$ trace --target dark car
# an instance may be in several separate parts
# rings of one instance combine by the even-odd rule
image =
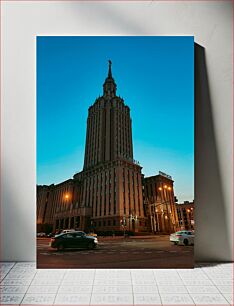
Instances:
[[[51,238],[55,236],[55,234],[54,233],[50,233],[46,235],[48,236],[46,237]]]
[[[55,235],[55,237],[51,238],[51,242],[50,245],[51,247],[61,251],[67,248],[82,248],[93,249],[97,247],[98,241],[96,237],[89,236],[85,233],[81,231],[73,231],[75,232],[64,233],[58,234],[60,235]]]

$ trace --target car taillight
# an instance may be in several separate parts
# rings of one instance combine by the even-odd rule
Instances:
[[[181,237],[183,235],[176,235],[176,237]]]

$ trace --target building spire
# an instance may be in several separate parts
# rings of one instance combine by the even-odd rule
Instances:
[[[112,64],[111,60],[108,60],[108,75],[103,85],[103,96],[107,98],[114,98],[112,97],[116,96],[116,87],[117,87],[114,80],[112,76],[112,69],[111,71]]]
[[[108,74],[108,78],[112,78],[112,74],[111,67],[112,63],[111,60],[108,60],[109,66]]]

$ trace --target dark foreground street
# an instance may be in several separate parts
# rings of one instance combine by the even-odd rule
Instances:
[[[69,249],[59,252],[49,247],[50,238],[37,238],[37,267],[40,268],[176,268],[188,268],[193,266],[193,246],[178,246],[174,245],[169,242],[169,236],[157,236],[145,237],[141,237],[129,238],[118,237],[114,238],[108,237],[98,237],[99,244],[97,248],[93,250],[75,249]]]

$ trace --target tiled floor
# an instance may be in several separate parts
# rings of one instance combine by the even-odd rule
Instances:
[[[187,269],[169,269],[165,270],[161,269],[119,270],[101,269],[93,270],[37,270],[35,263],[20,263],[4,262],[0,264],[1,289],[0,304],[36,305],[151,305],[233,305],[233,264],[229,263],[223,264],[197,264],[196,268],[191,270]]]

